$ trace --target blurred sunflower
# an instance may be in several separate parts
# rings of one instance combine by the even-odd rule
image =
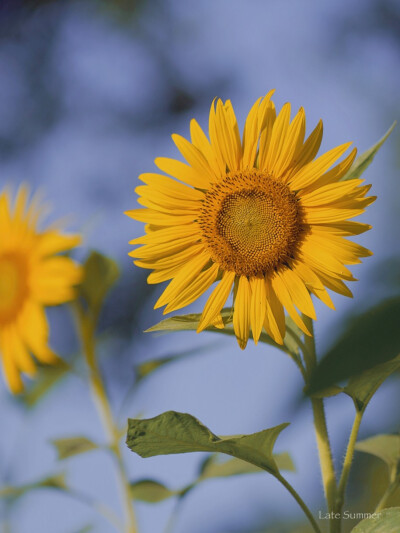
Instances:
[[[209,119],[209,141],[195,119],[190,122],[191,142],[178,135],[171,136],[188,164],[169,158],[156,158],[157,168],[176,179],[159,174],[147,173],[138,177],[146,184],[138,187],[139,203],[146,208],[127,211],[127,215],[146,224],[146,235],[130,242],[144,245],[131,252],[137,266],[154,270],[148,277],[148,283],[170,282],[154,307],[166,306],[164,313],[182,308],[200,297],[214,282],[219,281],[205,305],[198,327],[200,332],[210,325],[223,327],[220,312],[233,290],[233,326],[240,347],[245,348],[251,330],[256,344],[263,328],[278,343],[282,343],[285,333],[284,308],[305,334],[310,334],[299,312],[316,319],[310,292],[334,309],[326,288],[347,296],[353,296],[343,281],[355,280],[346,265],[360,263],[360,257],[370,256],[372,252],[344,238],[367,231],[372,226],[347,220],[361,214],[376,197],[365,197],[370,188],[359,179],[340,181],[355,160],[356,148],[338,165],[331,168],[352,143],[343,144],[316,158],[322,138],[322,120],[305,141],[305,114],[302,107],[290,121],[291,105],[286,103],[277,116],[271,97],[272,91],[255,102],[246,119],[242,141],[231,101],[212,103]]]
[[[54,255],[79,245],[80,237],[76,235],[63,235],[55,227],[42,231],[38,230],[38,220],[43,211],[35,198],[29,206],[27,202],[28,191],[26,187],[21,186],[12,207],[9,191],[3,191],[0,195],[0,356],[6,380],[12,392],[17,393],[23,390],[21,372],[33,377],[37,369],[31,356],[33,354],[41,363],[54,363],[58,360],[48,345],[49,330],[44,310],[44,306],[57,305],[73,299],[75,295],[73,286],[81,280],[81,268],[68,258]]]

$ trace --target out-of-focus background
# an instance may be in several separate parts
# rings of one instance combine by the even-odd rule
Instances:
[[[324,506],[310,411],[302,396],[302,381],[293,363],[274,348],[251,345],[241,353],[234,339],[190,332],[156,336],[141,332],[161,319],[161,313],[151,308],[163,288],[146,285],[146,273],[131,264],[128,241],[142,233],[142,226],[122,214],[137,205],[134,192],[140,172],[153,172],[155,156],[179,157],[169,135],[174,132],[188,136],[190,118],[195,117],[206,130],[210,103],[215,96],[232,100],[241,124],[254,101],[274,87],[277,107],[287,101],[306,110],[309,132],[321,117],[324,121],[323,151],[351,139],[362,153],[379,139],[399,114],[400,72],[400,4],[394,0],[364,0],[325,2],[306,0],[205,0],[201,2],[172,0],[97,0],[46,1],[0,0],[0,187],[28,182],[33,190],[42,189],[53,208],[51,218],[68,216],[69,228],[84,233],[84,245],[75,257],[82,260],[90,247],[112,256],[120,265],[122,276],[102,315],[101,363],[114,408],[122,423],[128,416],[151,417],[170,409],[191,413],[218,434],[251,433],[286,421],[291,423],[278,440],[277,451],[290,451],[298,470],[287,477],[316,512]],[[29,409],[23,399],[13,399],[0,381],[0,485],[29,483],[55,472],[66,472],[70,487],[109,503],[119,513],[120,505],[111,459],[100,450],[58,463],[50,440],[56,438],[82,434],[100,443],[105,441],[89,392],[79,376],[79,358],[76,373],[67,376]],[[340,332],[347,316],[399,291],[398,261],[399,133],[395,131],[364,176],[378,198],[362,219],[374,228],[357,240],[374,251],[374,256],[352,270],[360,281],[352,285],[354,301],[334,295],[335,312],[317,304],[316,345],[322,353]],[[183,500],[168,533],[235,533],[300,531],[300,513],[288,494],[267,473],[205,482]],[[16,533],[76,533],[91,525],[95,533],[110,533],[115,530],[87,505],[54,490],[43,489],[27,493],[13,508],[0,501],[0,531]],[[201,453],[145,459],[125,450],[130,479],[154,478],[176,490],[194,480],[202,458]],[[399,430],[399,410],[387,406],[399,404],[398,379],[394,378],[384,385],[368,408],[360,437]],[[379,462],[357,455],[350,491],[352,509],[370,511],[386,475]],[[328,416],[336,459],[339,465],[354,413],[350,397],[328,399]],[[65,308],[50,311],[53,345],[67,360],[78,348],[71,317]],[[172,499],[156,504],[135,504],[141,533],[163,532],[176,503]],[[163,367],[134,387],[135,365],[147,360],[189,352],[189,356]],[[201,312],[203,300],[191,305],[192,312]]]

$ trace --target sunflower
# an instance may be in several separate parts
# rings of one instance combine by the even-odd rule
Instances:
[[[38,204],[37,196],[29,205],[27,201],[28,191],[25,186],[20,186],[13,206],[11,203],[11,194],[4,190],[0,195],[0,356],[6,380],[12,392],[17,393],[23,390],[22,372],[32,377],[37,369],[31,356],[33,355],[42,363],[57,363],[57,357],[48,345],[49,328],[44,310],[44,306],[57,305],[73,299],[75,295],[73,286],[79,282],[81,277],[81,268],[68,257],[54,255],[79,245],[80,237],[75,235],[64,235],[55,227],[42,231],[38,230],[38,220],[43,211]]]
[[[245,348],[251,331],[256,344],[263,329],[280,345],[285,335],[285,310],[304,333],[310,335],[302,315],[316,319],[311,293],[334,309],[327,289],[346,296],[353,296],[344,282],[355,280],[346,265],[361,263],[360,258],[371,255],[371,251],[345,238],[367,231],[372,226],[348,220],[361,214],[376,197],[365,197],[370,188],[361,179],[341,180],[353,163],[356,153],[355,148],[339,163],[333,166],[352,144],[347,142],[316,158],[322,138],[322,120],[305,140],[305,114],[302,107],[291,121],[291,105],[286,103],[277,116],[271,97],[272,91],[255,102],[246,119],[242,140],[231,101],[213,101],[209,117],[209,140],[194,118],[190,123],[191,142],[178,135],[171,135],[186,163],[165,157],[155,159],[156,166],[167,175],[152,173],[143,174],[138,178],[144,183],[135,190],[140,196],[138,202],[145,208],[128,211],[127,215],[146,224],[144,236],[133,240],[130,244],[143,245],[130,253],[137,266],[153,270],[147,279],[150,284],[171,280],[154,307],[166,306],[164,313],[174,311],[190,304],[217,282],[206,303],[198,327],[198,333],[211,325],[223,327],[220,311],[233,292],[233,326],[240,348]]]

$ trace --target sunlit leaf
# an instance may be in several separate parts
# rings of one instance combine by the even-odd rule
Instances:
[[[400,314],[400,296],[385,301],[349,321],[344,332],[339,339],[320,362],[313,375],[307,393],[311,394],[336,384],[340,381],[360,374],[365,371],[395,358],[400,352],[399,318]]]
[[[395,121],[384,136],[373,146],[356,159],[352,166],[342,179],[343,180],[355,179],[360,177],[361,175],[371,163],[375,156],[377,152],[390,135],[396,125]]]
[[[119,268],[116,262],[112,259],[103,255],[96,251],[92,251],[84,263],[84,277],[80,287],[80,292],[87,304],[88,308],[96,318],[101,308],[103,301],[111,287],[115,284],[119,277]]]
[[[370,454],[380,458],[389,466],[389,470],[396,469],[400,462],[400,435],[388,434],[382,434],[357,442],[355,448],[356,450]]]
[[[344,389],[345,393],[352,397],[358,410],[362,410],[365,409],[372,397],[383,382],[393,373],[400,369],[400,355],[389,361],[366,371],[355,377],[351,378],[348,384]]]
[[[400,506],[395,508],[386,509],[374,515],[372,518],[366,518],[359,523],[356,527],[352,529],[351,533],[399,533],[400,515]]]
[[[82,436],[72,437],[52,440],[52,443],[56,448],[59,460],[63,460],[72,456],[98,449],[98,445],[93,442],[87,438]]]
[[[277,465],[273,457],[273,447],[277,438],[281,432],[289,424],[283,424],[251,435],[231,436],[218,437],[191,415],[172,411],[168,411],[154,418],[145,420],[129,419],[128,424],[127,446],[142,457],[150,457],[159,455],[205,451],[225,453],[251,463],[275,475],[279,473]]]
[[[132,498],[136,500],[152,503],[156,503],[164,500],[176,495],[178,493],[169,489],[163,484],[157,481],[149,479],[144,479],[130,484],[130,490]]]

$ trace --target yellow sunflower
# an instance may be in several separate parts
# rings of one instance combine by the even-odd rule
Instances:
[[[21,372],[31,376],[35,374],[36,367],[31,355],[35,356],[41,363],[53,363],[58,360],[48,345],[49,332],[44,307],[63,303],[75,297],[73,286],[81,280],[81,268],[68,257],[54,255],[79,245],[80,237],[75,235],[64,235],[55,227],[42,231],[38,229],[39,218],[43,210],[38,204],[37,198],[33,199],[30,206],[27,202],[28,190],[23,186],[19,188],[13,207],[9,191],[3,191],[0,195],[0,356],[6,380],[12,392],[17,393],[22,391],[23,387]]]
[[[134,209],[125,213],[134,219],[146,223],[144,236],[133,240],[131,244],[143,245],[130,253],[137,266],[153,270],[147,279],[150,284],[171,280],[154,307],[166,306],[164,313],[174,311],[190,304],[217,282],[206,303],[198,327],[198,333],[210,325],[223,326],[220,311],[233,291],[233,326],[240,347],[245,348],[251,330],[256,344],[263,328],[278,343],[282,343],[285,333],[285,310],[304,333],[310,334],[300,313],[316,319],[310,292],[334,309],[331,299],[326,289],[348,296],[353,296],[343,281],[354,281],[353,276],[346,266],[361,262],[359,258],[371,255],[369,250],[344,238],[367,231],[372,226],[348,220],[361,214],[376,197],[365,197],[370,188],[359,179],[340,181],[355,160],[356,148],[338,164],[331,168],[352,143],[343,144],[316,158],[322,138],[322,120],[305,140],[305,114],[302,107],[290,121],[291,105],[286,103],[277,116],[271,97],[273,91],[255,102],[246,119],[242,140],[231,102],[218,100],[212,104],[209,117],[209,140],[194,118],[190,123],[191,142],[178,135],[171,136],[187,164],[171,158],[156,158],[155,165],[166,174],[146,173],[138,177],[145,184],[136,188],[143,209]]]

